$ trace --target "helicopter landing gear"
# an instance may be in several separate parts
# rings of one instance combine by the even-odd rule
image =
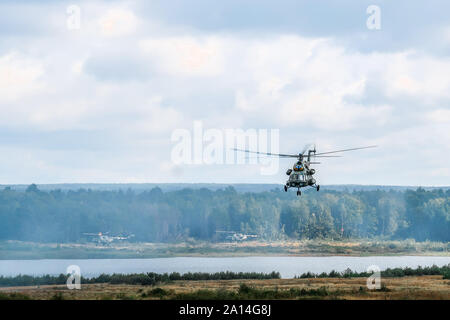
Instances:
[[[301,191],[299,189],[297,192],[297,196],[301,196]]]
[[[286,185],[284,185],[284,190],[286,193],[288,189]]]
[[[317,191],[321,190],[320,189],[320,185],[317,185],[316,188]]]

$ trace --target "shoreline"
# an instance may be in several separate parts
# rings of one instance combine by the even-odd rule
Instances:
[[[139,259],[159,259],[182,258],[235,258],[258,257],[274,257],[272,258],[281,257],[345,257],[366,258],[373,257],[450,257],[450,253],[440,254],[433,252],[425,252],[423,253],[414,253],[392,254],[369,254],[365,255],[361,254],[360,255],[352,254],[353,255],[345,254],[330,254],[326,253],[320,254],[237,254],[233,255],[217,254],[208,254],[204,255],[200,254],[181,254],[177,255],[133,256],[119,256],[121,257],[112,256],[86,257],[48,257],[30,258],[25,256],[20,258],[16,257],[14,259],[1,257],[0,261],[18,261],[58,260],[116,260]]]
[[[228,257],[312,257],[328,257],[332,256],[343,257],[397,256],[427,256],[450,257],[450,243],[428,242],[417,242],[409,240],[396,241],[386,240],[381,241],[361,240],[336,241],[328,240],[307,240],[273,241],[224,242],[216,243],[198,241],[194,242],[164,243],[122,243],[106,246],[97,245],[90,243],[39,243],[16,241],[0,241],[0,260],[32,260],[55,259],[142,259],[184,257],[209,257],[213,258]]]

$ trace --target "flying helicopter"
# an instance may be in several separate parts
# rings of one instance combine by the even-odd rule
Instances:
[[[301,196],[301,188],[311,187],[319,191],[321,186],[318,184],[313,176],[317,171],[310,166],[313,164],[320,164],[320,162],[312,161],[316,158],[326,158],[341,157],[341,155],[335,155],[333,154],[338,153],[356,150],[378,147],[376,145],[337,150],[318,153],[316,151],[316,146],[314,145],[313,149],[310,149],[311,144],[307,144],[299,154],[285,154],[269,153],[232,148],[234,150],[248,153],[252,153],[264,156],[273,156],[283,158],[298,158],[292,169],[290,168],[285,172],[289,177],[284,187],[284,191],[287,192],[289,188],[297,188],[297,196]]]

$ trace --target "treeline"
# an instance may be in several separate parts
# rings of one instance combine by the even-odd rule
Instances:
[[[273,240],[289,238],[300,239],[326,238],[331,239],[366,238],[432,240],[446,242],[450,241],[450,190],[439,189],[427,191],[423,189],[400,191],[337,191],[325,190],[318,192],[314,190],[306,191],[303,196],[297,197],[295,193],[278,190],[254,193],[238,193],[231,187],[214,191],[207,189],[187,189],[165,192],[158,188],[143,192],[123,191],[96,191],[81,189],[77,191],[41,191],[34,185],[30,185],[25,192],[6,188],[0,192],[0,240],[15,240],[41,242],[84,242],[92,240],[83,233],[109,232],[113,235],[136,235],[129,241],[148,242],[172,242],[192,239],[209,240],[223,240],[221,230],[257,235],[258,239]]]
[[[412,276],[435,275],[442,275],[444,279],[450,279],[450,264],[441,267],[434,265],[430,267],[423,267],[419,266],[415,269],[409,267],[401,268],[389,268],[380,272],[381,277],[399,277]],[[334,270],[328,273],[324,272],[320,274],[311,273],[311,272],[304,273],[299,276],[293,277],[297,279],[308,278],[349,278],[362,277],[366,278],[372,275],[372,272],[358,272],[348,269],[342,272],[338,272]]]
[[[280,272],[263,273],[251,272],[235,272],[225,271],[227,272],[205,273],[198,272],[194,273],[190,272],[182,274],[177,272],[160,274],[151,272],[147,273],[131,274],[102,274],[96,277],[86,278],[81,276],[81,284],[105,283],[116,284],[143,285],[155,285],[180,280],[198,281],[199,280],[219,280],[270,279],[281,279]],[[26,286],[49,285],[59,285],[66,284],[69,275],[61,274],[57,276],[47,275],[40,276],[22,275],[11,277],[0,276],[0,286],[6,287],[9,286]]]
[[[205,273],[198,272],[181,274],[176,272],[160,274],[151,272],[135,274],[102,274],[96,277],[85,278],[81,277],[81,284],[93,284],[106,283],[113,284],[146,285],[153,286],[180,280],[192,281],[209,280],[250,280],[281,279],[280,273],[274,271],[270,273],[246,272],[235,272],[225,271],[227,272]],[[61,274],[56,276],[50,275],[37,276],[25,275],[19,275],[10,277],[0,276],[0,287],[19,286],[60,285],[66,284],[69,275]],[[441,267],[434,265],[430,267],[404,268],[391,268],[381,271],[381,277],[399,277],[412,276],[435,275],[442,275],[444,279],[450,279],[450,264]],[[319,274],[309,272],[293,277],[296,279],[321,278],[355,278],[362,277],[366,278],[372,275],[372,272],[358,272],[348,269],[342,272],[332,271],[328,273],[324,272]]]

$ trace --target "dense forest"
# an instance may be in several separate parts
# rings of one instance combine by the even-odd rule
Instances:
[[[95,233],[108,231],[115,235],[135,234],[131,241],[166,242],[181,241],[191,239],[218,240],[218,231],[232,231],[258,235],[259,239],[271,240],[288,238],[301,239],[327,238],[332,239],[363,238],[398,239],[412,238],[418,241],[450,241],[450,190],[426,190],[422,189],[401,191],[388,190],[354,191],[340,191],[326,190],[318,192],[311,190],[298,197],[292,192],[277,190],[253,193],[239,193],[232,187],[218,190],[200,189],[187,189],[164,192],[157,187],[143,192],[127,191],[106,191],[81,189],[77,191],[40,191],[36,185],[31,185],[24,191],[16,191],[9,188],[0,191],[0,240],[15,240],[45,242],[80,242],[89,240],[82,233]]]

